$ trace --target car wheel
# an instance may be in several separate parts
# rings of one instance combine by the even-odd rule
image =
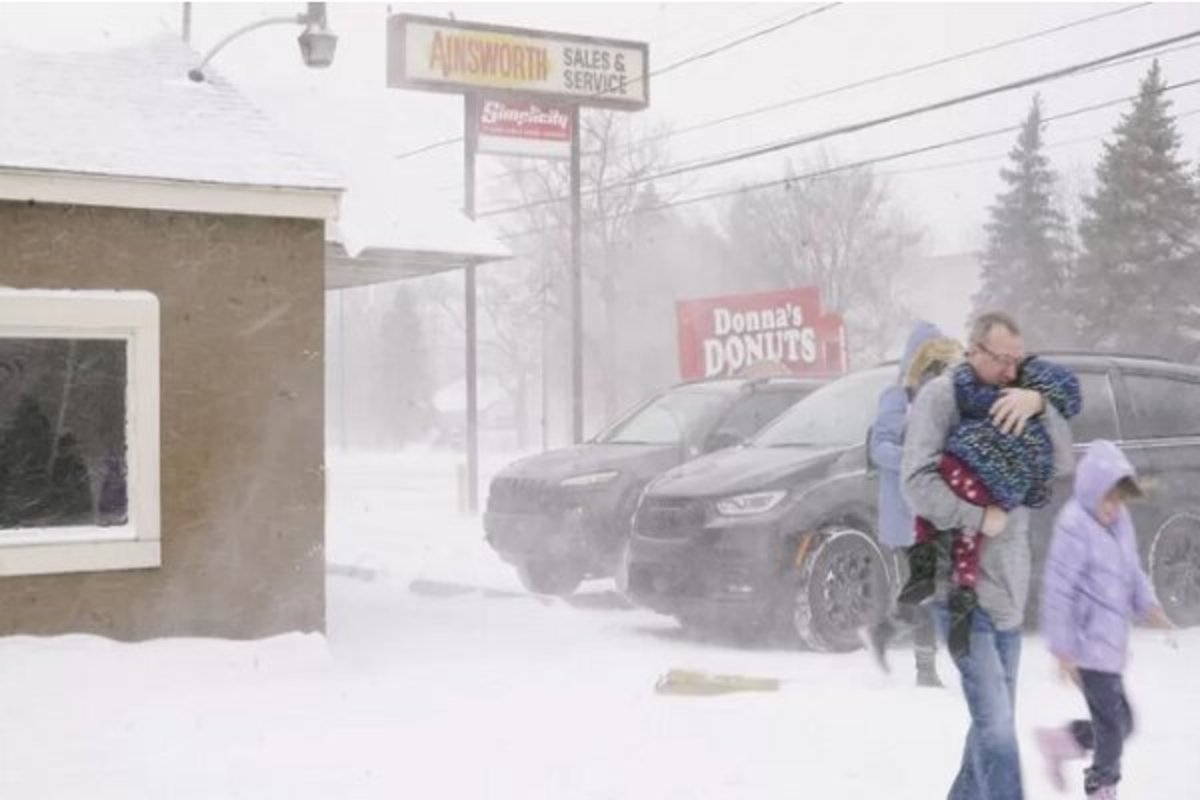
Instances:
[[[571,561],[558,559],[534,558],[521,563],[517,568],[519,579],[528,591],[538,594],[565,596],[572,594],[579,586],[585,576],[583,567]]]
[[[814,650],[846,652],[862,647],[860,628],[881,620],[890,603],[891,591],[885,559],[873,537],[855,528],[839,527],[825,532],[804,562],[793,602],[793,626],[802,642]]]
[[[1148,560],[1149,572],[1159,603],[1173,623],[1181,627],[1200,626],[1200,517],[1189,512],[1172,516],[1156,533],[1151,543]]]

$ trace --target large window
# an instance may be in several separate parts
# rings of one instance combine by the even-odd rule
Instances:
[[[155,566],[159,563],[158,388],[158,314],[156,298],[142,292],[67,292],[0,290],[0,574],[28,574]]]
[[[896,381],[897,367],[889,366],[862,371],[846,376],[822,387],[793,406],[755,438],[754,445],[765,447],[811,446],[838,447],[864,443],[870,426],[877,411],[880,396],[884,389]]]
[[[1115,440],[1119,438],[1116,410],[1111,385],[1106,372],[1078,372],[1083,401],[1082,408],[1078,415],[1070,421],[1073,439],[1077,443],[1082,443],[1097,439]]]
[[[748,439],[800,399],[799,393],[780,391],[764,391],[755,392],[739,400],[722,418],[717,425],[717,431],[733,434],[738,440]]]
[[[677,389],[660,395],[597,437],[600,443],[666,445],[692,441],[700,430],[705,429],[711,422],[730,402],[731,392],[698,385]]]
[[[1125,378],[1133,413],[1133,438],[1141,439],[1189,436],[1200,436],[1200,383],[1171,377],[1127,372]]]

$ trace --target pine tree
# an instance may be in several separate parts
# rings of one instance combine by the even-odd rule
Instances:
[[[1023,327],[1028,341],[1039,349],[1067,344],[1071,340],[1070,323],[1051,301],[1062,296],[1070,256],[1065,218],[1052,201],[1057,178],[1044,154],[1041,131],[1042,117],[1040,98],[1035,96],[1032,106],[1010,155],[1011,163],[1000,171],[1007,186],[990,208],[990,219],[986,226],[988,240],[982,259],[981,289],[973,298],[974,311],[1002,310],[1012,314]]]
[[[1072,306],[1084,341],[1095,347],[1148,353],[1189,360],[1200,354],[1200,310],[1195,297],[1200,286],[1196,242],[1200,209],[1187,164],[1179,156],[1180,138],[1163,92],[1165,86],[1157,60],[1140,86],[1139,97],[1114,130],[1115,140],[1105,144],[1104,155],[1096,170],[1097,184],[1095,195],[1085,198],[1086,214],[1079,227],[1083,250],[1075,277]]]

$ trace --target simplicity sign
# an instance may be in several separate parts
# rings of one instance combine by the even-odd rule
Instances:
[[[398,88],[414,88],[455,93],[478,92],[506,94],[536,99],[633,110],[648,106],[648,49],[645,43],[580,36],[399,14],[389,17],[388,86]]]
[[[505,101],[489,98],[481,101],[478,107],[478,145],[480,152],[548,158],[569,158],[572,138],[571,123],[573,115],[570,108],[519,101]]]

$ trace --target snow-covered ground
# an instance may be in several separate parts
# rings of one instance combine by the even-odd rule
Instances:
[[[907,653],[897,653],[895,674],[881,675],[867,656],[743,649],[685,638],[668,619],[625,607],[605,583],[587,585],[575,603],[529,597],[483,542],[479,520],[459,516],[455,507],[455,460],[428,451],[399,458],[333,458],[330,471],[328,636],[290,635],[263,641],[163,640],[131,645],[85,636],[0,638],[0,798],[507,798],[561,800],[612,798],[942,798],[959,756],[967,716],[957,690],[921,690],[911,685]],[[1200,630],[1178,635],[1179,649],[1168,648],[1161,633],[1140,632],[1128,678],[1140,728],[1127,751],[1123,797],[1192,798],[1200,781]],[[1057,797],[1042,776],[1030,733],[1032,726],[1083,712],[1079,698],[1057,680],[1039,640],[1026,639],[1019,712],[1029,798]],[[657,677],[672,667],[786,679],[781,691],[704,697],[660,696],[653,691]],[[1072,775],[1073,796],[1082,796],[1078,775]]]

